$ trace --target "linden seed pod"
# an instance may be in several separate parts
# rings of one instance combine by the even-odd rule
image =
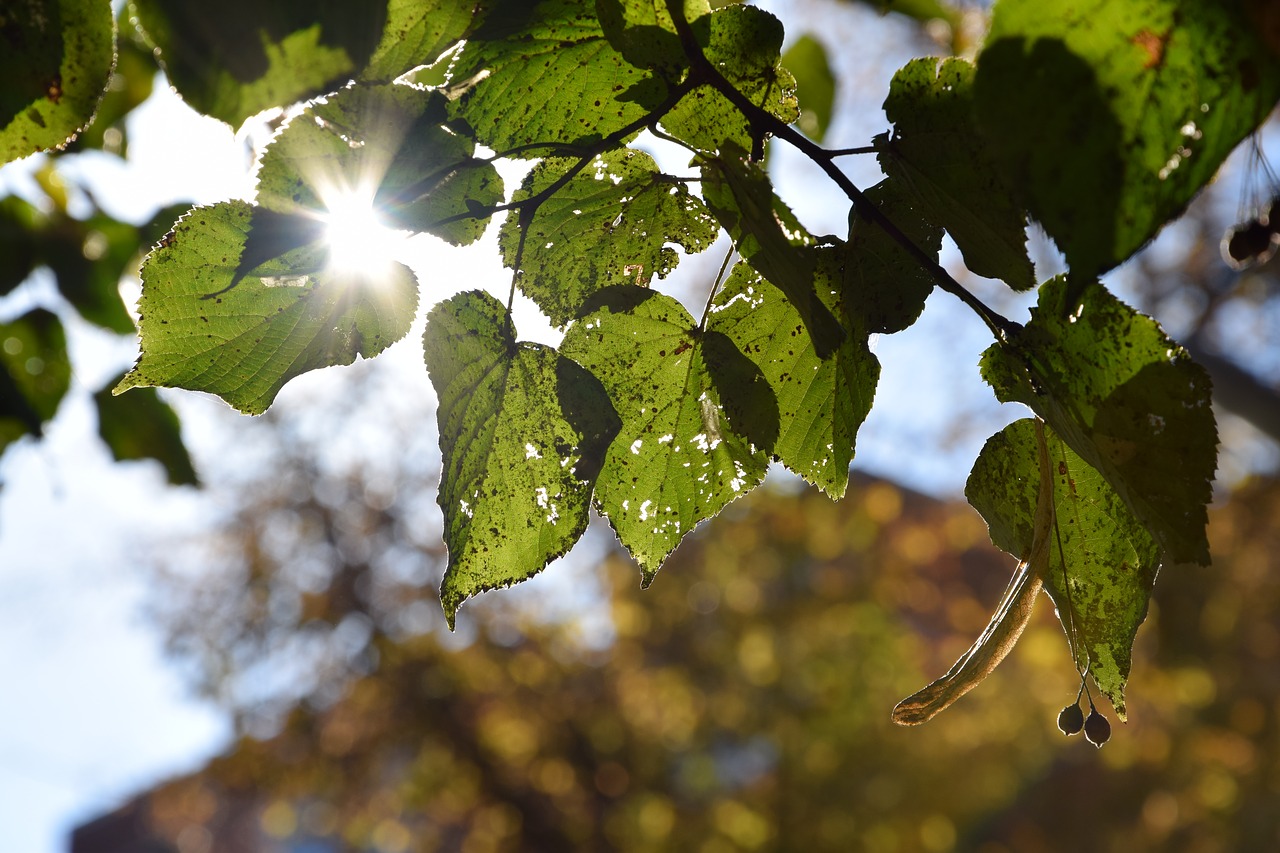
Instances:
[[[1234,269],[1241,269],[1265,262],[1270,259],[1275,250],[1272,227],[1256,219],[1236,226],[1229,230],[1223,241],[1223,259]]]
[[[1093,709],[1084,724],[1085,737],[1090,743],[1099,748],[1109,740],[1111,735],[1111,725],[1104,715]]]
[[[1057,724],[1059,729],[1066,735],[1070,736],[1079,733],[1084,726],[1084,714],[1078,703],[1063,708],[1058,717]]]

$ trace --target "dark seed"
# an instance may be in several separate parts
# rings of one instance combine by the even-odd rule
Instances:
[[[1109,740],[1111,735],[1111,726],[1106,717],[1094,709],[1084,724],[1084,730],[1086,738],[1090,743],[1099,748]]]
[[[1268,225],[1256,219],[1234,227],[1229,231],[1224,241],[1224,260],[1235,269],[1241,269],[1259,263],[1264,263],[1274,254],[1273,229]]]
[[[1078,704],[1073,704],[1062,709],[1058,717],[1057,723],[1060,730],[1066,735],[1070,736],[1079,733],[1084,725],[1084,713]]]

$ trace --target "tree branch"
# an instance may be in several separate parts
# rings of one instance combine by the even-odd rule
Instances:
[[[618,146],[629,136],[654,124],[669,112],[684,96],[701,82],[689,78],[673,87],[662,103],[651,112],[604,137],[590,146],[563,146],[581,151],[579,160],[555,181],[547,187],[528,198],[492,206],[481,206],[434,222],[422,229],[428,231],[434,228],[471,218],[487,218],[499,212],[519,209],[526,223],[540,205],[546,201],[562,188],[597,156]],[[518,151],[535,148],[557,147],[558,143],[531,143],[511,150]]]
[[[786,141],[810,158],[837,184],[850,200],[860,216],[876,224],[933,278],[938,287],[956,297],[978,314],[999,341],[1005,341],[1021,329],[1021,325],[1006,318],[987,306],[958,282],[933,258],[918,246],[870,201],[834,163],[834,155],[749,100],[712,65],[702,52],[679,0],[666,0],[667,9],[672,18],[682,45],[691,63],[691,72],[686,82],[695,80],[712,86],[729,100],[750,123],[753,135],[758,138],[771,134]]]

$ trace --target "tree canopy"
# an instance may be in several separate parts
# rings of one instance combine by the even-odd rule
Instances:
[[[960,299],[993,336],[979,369],[997,397],[1034,413],[989,439],[970,474],[966,496],[1019,567],[989,627],[949,674],[898,707],[898,722],[924,722],[977,683],[1014,644],[1041,587],[1054,599],[1083,688],[1090,677],[1123,720],[1131,648],[1160,566],[1208,565],[1207,508],[1218,453],[1208,374],[1153,320],[1121,301],[1099,282],[1178,216],[1280,99],[1280,70],[1261,4],[1136,0],[1080,3],[998,0],[974,55],[915,59],[896,72],[883,101],[888,127],[860,149],[824,149],[833,79],[819,43],[799,40],[784,57],[784,22],[761,8],[693,0],[507,0],[193,6],[176,0],[132,0],[118,32],[103,1],[29,0],[0,22],[7,85],[0,103],[0,152],[6,160],[64,146],[144,96],[112,74],[150,49],[187,104],[234,125],[267,108],[291,108],[258,162],[256,196],[161,216],[164,236],[6,200],[0,230],[21,258],[0,283],[10,290],[38,263],[53,266],[66,301],[91,323],[128,333],[131,318],[109,285],[139,248],[157,240],[141,266],[138,363],[97,399],[104,437],[119,457],[158,455],[176,483],[195,479],[172,417],[154,386],[209,392],[250,415],[266,411],[285,382],[309,370],[378,356],[425,313],[424,364],[437,394],[442,473],[438,496],[448,560],[440,595],[450,625],[467,598],[530,578],[580,540],[592,507],[605,517],[648,583],[686,534],[758,485],[777,461],[836,500],[846,493],[858,429],[872,407],[880,367],[869,337],[911,327],[934,288]],[[469,246],[494,222],[512,286],[506,302],[478,290],[441,300],[403,264],[344,264],[332,236],[353,208],[389,227]],[[40,307],[3,326],[4,441],[39,432],[68,388],[67,350],[59,317]],[[848,233],[812,234],[775,190],[766,163],[776,144],[804,155],[848,198]],[[1000,315],[938,262],[944,231],[971,272],[1038,295],[1028,322]],[[722,233],[731,246],[697,313],[660,288],[683,257],[708,250]],[[565,335],[557,348],[521,340],[510,309],[518,289]],[[1066,273],[1040,282],[1027,250],[1028,223],[1042,227],[1066,257]],[[860,188],[841,170],[842,157],[875,155],[885,179]],[[655,138],[684,151],[687,167],[667,170],[644,147]],[[517,187],[504,184],[500,161],[528,166]]]

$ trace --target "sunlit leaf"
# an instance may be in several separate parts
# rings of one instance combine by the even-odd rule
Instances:
[[[346,82],[363,68],[381,41],[388,18],[387,3],[280,3],[257,0],[222,0],[216,3],[192,3],[187,0],[129,0],[130,15],[156,49],[169,81],[194,109],[237,126],[246,118],[268,108],[291,104]]]
[[[560,351],[584,366],[604,384],[622,425],[609,448],[596,487],[595,502],[644,573],[646,585],[653,578],[663,560],[696,525],[757,485],[765,475],[767,455],[751,446],[727,417],[707,362],[706,338],[686,311],[673,299],[652,291],[624,286],[600,291],[592,304],[599,307],[569,327]]]
[[[128,141],[128,123],[124,120],[152,94],[156,73],[156,61],[128,21],[117,17],[117,36],[115,65],[91,124],[63,149],[72,153],[90,149],[100,150],[123,158],[127,155]]]
[[[454,114],[467,121],[481,143],[500,151],[531,143],[585,145],[598,140],[642,117],[666,95],[666,84],[626,61],[605,37],[592,5],[570,0],[548,0],[537,5],[519,0],[503,0],[494,4],[485,23],[468,40],[451,73],[461,97],[454,104]]]
[[[1080,670],[1086,670],[1125,720],[1124,688],[1131,668],[1131,646],[1145,615],[1159,565],[1159,546],[1104,478],[1057,437],[1051,429],[1045,428],[1046,449],[1054,490],[1054,526],[1043,582],[1055,605]],[[1015,555],[1029,552],[1033,538],[1039,464],[1034,422],[1024,418],[987,440],[966,485],[966,497],[988,522],[993,544]]]
[[[515,342],[506,310],[490,295],[472,290],[441,303],[430,313],[424,339],[426,364],[439,399],[438,418],[444,469],[437,499],[444,513],[449,560],[440,595],[451,626],[460,603],[473,595],[528,579],[570,548],[586,529],[592,483],[600,467],[600,456],[618,426],[603,390],[582,368],[543,345]]]
[[[361,80],[372,82],[389,82],[417,66],[433,63],[441,53],[465,34],[473,22],[476,0],[386,0],[386,19],[381,38],[359,76]]]
[[[258,176],[258,204],[278,212],[320,215],[353,203],[362,205],[385,226],[415,231],[426,231],[458,245],[470,244],[482,234],[488,219],[467,214],[503,201],[502,182],[492,164],[472,158],[475,142],[442,126],[447,116],[444,96],[401,85],[354,85],[311,106],[294,118],[265,151]]]
[[[690,23],[709,63],[749,100],[788,125],[799,117],[795,78],[779,63],[784,26],[771,14],[752,6],[732,5]],[[663,127],[690,145],[708,152],[725,151],[723,144],[728,141],[742,151],[757,151],[757,142],[740,111],[723,94],[704,84],[687,95],[662,120]]]
[[[1280,64],[1262,41],[1263,27],[1244,12],[1247,5],[1260,11],[1264,4],[1183,2],[1179,0],[1006,2],[996,4],[988,39],[979,60],[974,90],[979,119],[990,145],[1003,156],[1011,184],[1019,188],[1030,211],[1062,249],[1074,273],[1085,280],[1116,265],[1142,246],[1210,180],[1228,153],[1269,114],[1280,95]]]
[[[736,248],[749,263],[784,294],[799,313],[820,355],[824,357],[834,351],[846,335],[815,289],[817,258],[812,239],[773,191],[767,176],[760,165],[745,159],[745,152],[727,142],[723,156],[699,159],[704,176],[703,194],[708,206],[735,241]]]
[[[664,278],[678,264],[679,254],[668,244],[677,243],[690,253],[708,249],[719,229],[701,202],[683,185],[662,174],[649,154],[625,148],[599,156],[537,208],[524,231],[520,286],[556,324],[563,325],[573,318],[588,296],[603,287],[616,284],[649,285],[656,278]],[[562,178],[579,161],[550,157],[535,167],[515,196],[516,202],[534,196]],[[513,267],[521,245],[520,218],[515,212],[504,221],[499,238],[505,264]]]
[[[99,0],[25,0],[7,4],[0,14],[0,136],[0,164],[41,151],[62,147],[90,123],[111,74],[114,58],[114,25],[110,5]]]
[[[651,69],[673,81],[689,66],[665,0],[597,0],[596,9],[603,31],[610,42],[628,62],[640,68]],[[684,0],[683,9],[686,21],[694,21],[711,12],[707,0]]]
[[[1217,436],[1207,373],[1151,319],[1120,302],[1098,283],[1086,288],[1077,311],[1067,314],[1067,283],[1060,277],[1042,285],[1031,323],[1008,343],[993,345],[982,357],[983,374],[1001,400],[1023,402],[1044,418],[1072,449],[1099,472],[1155,538],[1171,562],[1209,563],[1205,513],[1216,463]]]
[[[391,262],[375,274],[327,269],[328,251],[311,221],[298,216],[296,230],[288,228],[289,218],[235,200],[191,211],[148,257],[142,268],[141,353],[138,363],[116,388],[116,393],[138,386],[182,387],[216,394],[241,411],[254,414],[264,412],[288,379],[319,367],[352,363],[357,356],[372,357],[406,334],[417,306],[417,283],[408,268]],[[251,268],[241,268],[254,228],[265,219],[275,224],[273,250],[262,250]]]
[[[870,410],[881,366],[867,346],[867,335],[848,335],[830,358],[819,358],[797,311],[775,288],[744,264],[738,264],[714,302],[707,332],[724,334],[741,354],[757,366],[771,399],[738,381],[722,380],[716,350],[704,347],[705,357],[727,411],[738,405],[747,410],[739,419],[739,432],[836,500],[845,494],[857,431]],[[775,412],[772,421],[761,424],[760,417]]]
[[[173,485],[198,485],[197,477],[188,452],[182,440],[179,419],[171,407],[151,388],[139,388],[126,395],[114,395],[110,389],[125,377],[121,376],[94,394],[94,402],[97,412],[99,434],[117,461],[126,460],[155,459],[164,467],[169,483]]]
[[[921,213],[934,223],[945,227],[959,248],[969,269],[978,275],[1000,279],[1016,290],[1028,289],[1035,285],[1034,271],[1026,249],[1026,217],[1013,191],[1004,181],[987,144],[974,125],[972,92],[974,67],[963,59],[914,59],[895,74],[883,109],[894,126],[893,134],[877,137],[881,168],[912,194]]]

